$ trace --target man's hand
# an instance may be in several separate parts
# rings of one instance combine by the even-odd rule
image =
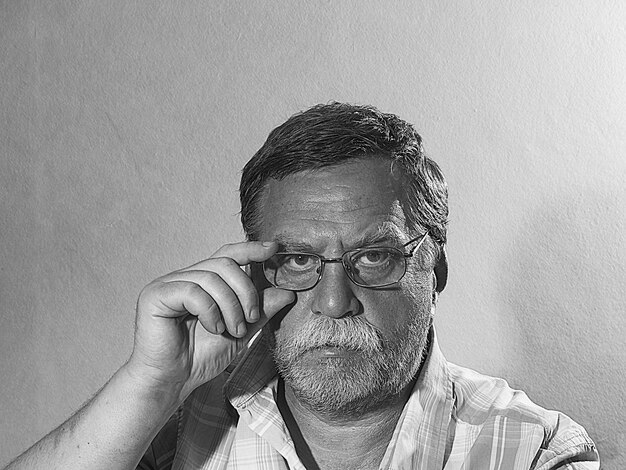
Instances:
[[[149,284],[139,296],[134,351],[129,360],[85,407],[15,460],[7,469],[89,468],[93,470],[134,469],[154,437],[174,411],[193,389],[221,373],[245,344],[272,316],[295,300],[294,292],[271,288],[258,291],[242,267],[252,262],[262,262],[277,251],[276,243],[249,242],[222,246],[210,259],[162,277]]]
[[[209,259],[162,277],[149,284],[139,296],[134,351],[129,360],[81,410],[15,460],[7,469],[89,468],[93,470],[134,469],[154,437],[174,411],[193,389],[221,373],[245,344],[272,316],[295,300],[294,292],[271,288],[259,291],[242,268],[252,262],[262,262],[277,251],[276,243],[247,242],[223,246]]]
[[[134,351],[126,367],[131,375],[146,387],[157,387],[174,394],[172,398],[180,402],[198,386],[221,373],[250,338],[263,327],[272,316],[295,300],[294,292],[273,288],[269,288],[259,292],[248,275],[242,268],[252,262],[262,262],[274,254],[278,248],[275,242],[243,242],[223,246],[208,259],[156,279],[141,291],[138,302]]]

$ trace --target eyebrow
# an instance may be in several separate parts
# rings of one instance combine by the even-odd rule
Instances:
[[[280,234],[275,237],[275,241],[278,243],[279,247],[278,251],[283,252],[313,252],[313,246],[309,244],[304,242],[300,242],[292,240],[288,235],[284,234]]]
[[[390,242],[394,245],[402,245],[400,231],[393,223],[385,222],[376,227],[374,231],[364,234],[357,239],[349,249],[356,249],[364,247],[379,245]],[[279,251],[294,252],[303,252],[314,253],[315,249],[311,244],[304,242],[294,240],[287,232],[276,235],[275,240],[279,246]]]
[[[355,245],[357,247],[362,247],[376,245],[383,243],[391,242],[395,244],[402,244],[400,231],[395,224],[388,222],[384,222],[377,226],[375,231],[366,233],[356,240]]]

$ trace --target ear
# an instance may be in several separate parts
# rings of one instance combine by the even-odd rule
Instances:
[[[442,292],[446,285],[448,276],[448,267],[447,256],[445,248],[445,245],[441,245],[439,258],[434,268],[434,272],[436,281],[435,291],[438,293]]]
[[[433,311],[432,313],[434,314],[434,310],[436,307],[438,299],[439,294],[436,290],[437,280],[436,282],[436,277],[433,273],[433,286],[431,303]]]

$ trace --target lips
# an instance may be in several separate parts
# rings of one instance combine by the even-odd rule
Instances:
[[[321,359],[332,358],[338,358],[336,359],[353,357],[360,354],[363,354],[364,351],[352,347],[338,346],[335,344],[329,345],[317,346],[308,348],[300,354],[300,357],[305,357]]]
[[[358,352],[362,350],[362,348],[358,347],[353,344],[349,344],[332,341],[328,341],[322,344],[316,344],[306,347],[306,351],[321,350],[339,350],[348,352],[349,351],[354,352]]]
[[[359,353],[359,351],[354,349],[350,349],[333,347],[325,347],[323,348],[319,348],[320,353],[325,357],[338,357],[336,358],[352,356]]]

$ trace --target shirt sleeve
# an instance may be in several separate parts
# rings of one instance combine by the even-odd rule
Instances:
[[[171,470],[177,443],[179,426],[182,410],[182,408],[172,415],[165,425],[159,432],[152,442],[136,468],[139,470]]]
[[[584,429],[572,420],[563,414],[559,414],[558,424],[552,435],[545,441],[546,447],[540,452],[537,464],[534,468],[538,470],[600,470],[600,464],[599,455],[595,445]]]

